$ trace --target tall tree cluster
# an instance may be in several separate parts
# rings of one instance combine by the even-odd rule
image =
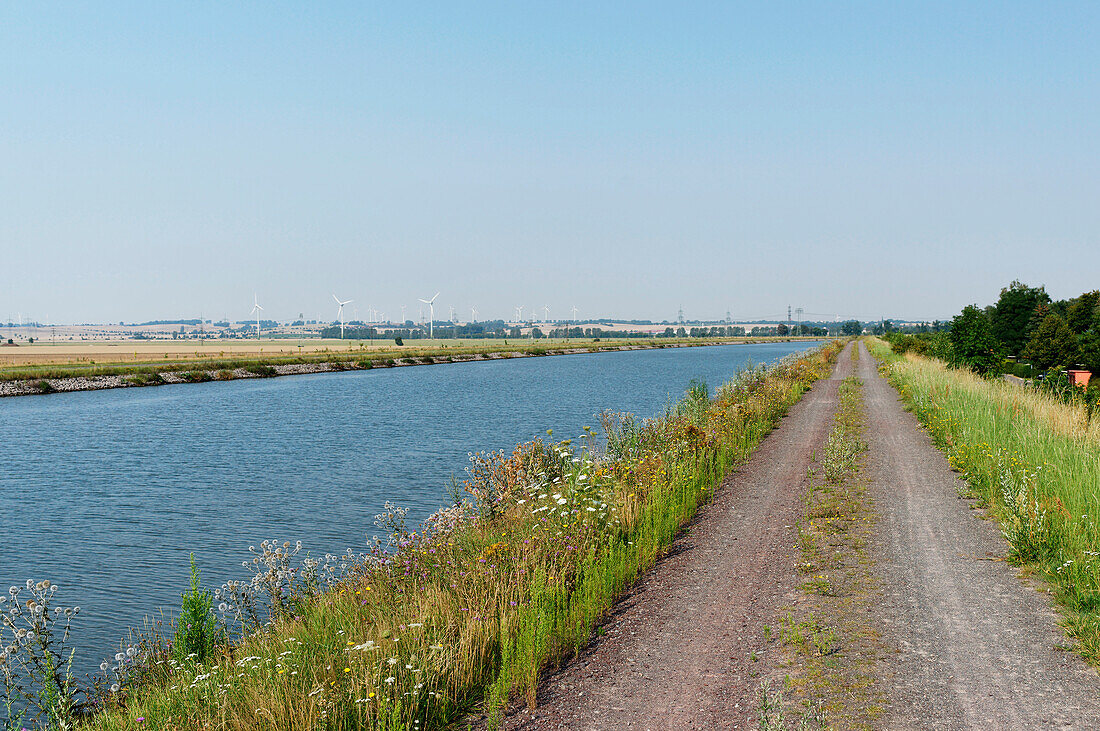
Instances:
[[[1084,366],[1095,373],[1100,373],[1100,290],[1089,291],[1070,299],[1053,301],[1043,286],[1031,287],[1017,280],[1001,290],[997,303],[983,310],[974,305],[967,306],[952,322],[951,339],[957,364],[965,365],[981,372],[989,372],[1004,355],[1019,358],[1042,370],[1058,367]]]

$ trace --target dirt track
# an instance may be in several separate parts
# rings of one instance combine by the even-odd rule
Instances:
[[[754,696],[768,658],[755,663],[749,655],[761,649],[762,624],[773,621],[776,610],[796,585],[794,527],[802,511],[801,495],[813,452],[820,453],[836,407],[838,381],[852,370],[851,360],[843,353],[833,377],[819,382],[795,407],[746,464],[729,476],[713,503],[702,510],[688,533],[675,542],[671,555],[661,562],[616,609],[603,637],[592,649],[543,684],[535,712],[520,712],[506,720],[506,728],[539,729],[638,729],[743,728],[756,727]]]
[[[1100,679],[1078,656],[1055,647],[1067,645],[1048,597],[1021,581],[1016,570],[1002,560],[1008,549],[994,522],[981,519],[956,489],[964,487],[912,415],[904,411],[895,391],[877,374],[872,358],[863,350],[858,374],[864,381],[869,422],[867,471],[879,515],[877,544],[872,549],[885,593],[883,639],[897,650],[882,682],[890,703],[882,728],[1073,728],[1100,728]]]
[[[884,643],[894,651],[878,665],[886,712],[875,724],[877,728],[1100,728],[1100,679],[1078,656],[1058,648],[1066,644],[1048,597],[1026,584],[1003,559],[1007,547],[992,521],[983,521],[956,492],[961,484],[889,386],[862,345],[857,374],[865,383],[869,449],[863,472],[880,518],[870,550],[884,591],[883,604],[876,617]],[[853,364],[845,350],[831,378],[817,383],[745,465],[736,470],[672,551],[615,610],[602,639],[542,684],[536,711],[517,711],[504,720],[506,729],[714,729],[757,727],[756,694],[761,678],[776,674],[773,657],[749,658],[767,647],[761,640],[764,623],[776,626],[778,610],[796,594],[794,531],[813,453],[820,454],[836,407],[838,381],[853,373]]]

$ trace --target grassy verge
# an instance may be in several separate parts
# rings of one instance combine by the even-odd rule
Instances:
[[[967,496],[977,498],[996,517],[1009,544],[1011,560],[1048,580],[1052,591],[1063,610],[1063,625],[1076,643],[1076,650],[1094,665],[1100,665],[1100,533],[1100,420],[1089,420],[1085,407],[1067,405],[1036,391],[1001,381],[985,381],[966,371],[951,370],[939,362],[914,355],[896,356],[882,341],[872,340],[869,345],[891,383],[947,456],[952,468],[963,475],[970,487]]]
[[[85,724],[91,729],[419,729],[447,727],[475,711],[495,727],[511,698],[533,703],[540,673],[584,647],[616,598],[667,550],[672,540],[736,462],[745,459],[814,381],[827,374],[839,346],[835,343],[811,354],[787,359],[773,369],[748,371],[711,395],[704,384],[694,384],[685,399],[663,418],[639,422],[627,415],[605,415],[606,451],[567,442],[539,441],[517,447],[512,454],[475,455],[463,491],[468,498],[412,533],[404,531],[399,510],[379,517],[391,530],[390,541],[351,561],[334,583],[319,582],[317,564],[295,564],[296,546],[266,541],[255,553],[256,579],[248,587],[232,586],[214,599],[252,628],[202,663],[159,636],[146,637],[135,652],[139,660],[117,670],[123,687],[97,698],[103,710]],[[266,606],[266,621],[252,611]]]
[[[767,630],[766,639],[780,642],[787,650],[787,692],[803,704],[803,727],[813,721],[830,728],[871,729],[882,712],[882,694],[876,685],[876,662],[884,647],[869,617],[879,591],[865,546],[872,531],[874,517],[860,469],[866,446],[863,436],[865,417],[861,381],[849,377],[839,386],[839,407],[818,468],[810,476],[810,487],[805,496],[805,513],[798,526],[799,570],[802,576],[801,597],[785,614],[778,631]],[[762,688],[761,716],[770,728],[782,728],[782,704]]]
[[[591,352],[620,349],[624,347],[641,348],[690,347],[730,342],[746,342],[745,339],[662,339],[635,340],[617,339],[594,342],[590,339],[547,343],[528,341],[517,344],[497,343],[427,347],[407,346],[383,348],[361,348],[350,346],[345,350],[324,351],[297,355],[258,355],[227,357],[194,357],[121,363],[81,362],[41,365],[0,366],[0,381],[15,381],[104,376],[150,376],[162,373],[232,372],[237,369],[302,364],[335,364],[345,369],[354,369],[392,366],[396,359],[418,360],[422,362],[444,362],[458,357],[497,354],[504,356],[524,355],[533,356],[560,354],[577,350]],[[766,342],[766,339],[755,338],[750,342]]]

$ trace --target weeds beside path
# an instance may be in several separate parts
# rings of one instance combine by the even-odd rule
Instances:
[[[869,420],[867,473],[879,516],[877,536],[872,547],[885,592],[881,612],[885,640],[895,651],[884,664],[887,711],[880,725],[887,728],[1094,728],[1100,715],[1100,686],[1095,673],[1076,655],[1063,651],[1065,642],[1048,597],[1025,585],[1005,560],[1009,549],[993,521],[976,520],[972,504],[962,497],[969,491],[899,400],[864,350],[858,373],[865,384]]]

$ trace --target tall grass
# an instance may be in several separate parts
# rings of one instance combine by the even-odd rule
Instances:
[[[1089,419],[1084,407],[1068,405],[1040,392],[1004,382],[984,380],[969,372],[949,369],[939,362],[913,355],[897,356],[881,341],[869,342],[874,355],[883,361],[885,373],[946,455],[952,467],[966,478],[974,495],[991,507],[1011,548],[1012,559],[1044,575],[1055,588],[1056,597],[1065,609],[1064,625],[1076,642],[1078,651],[1094,664],[1100,664],[1100,461],[1100,421]]]
[[[840,346],[834,343],[809,355],[789,357],[773,368],[747,371],[712,394],[699,383],[661,419],[641,420],[622,414],[605,414],[606,448],[595,450],[591,431],[580,442],[540,440],[519,446],[511,453],[475,454],[461,489],[464,500],[432,517],[415,534],[404,531],[399,511],[381,516],[393,534],[355,562],[326,592],[305,590],[288,563],[298,549],[268,541],[255,556],[279,568],[272,592],[270,620],[217,649],[207,663],[175,653],[163,636],[145,638],[140,669],[129,671],[121,689],[95,698],[103,710],[85,723],[90,729],[420,729],[445,727],[476,711],[495,727],[510,700],[535,704],[539,675],[585,647],[615,599],[664,553],[679,530],[710,497],[732,465],[746,457],[815,380],[827,374]],[[221,611],[234,611],[221,592]]]

